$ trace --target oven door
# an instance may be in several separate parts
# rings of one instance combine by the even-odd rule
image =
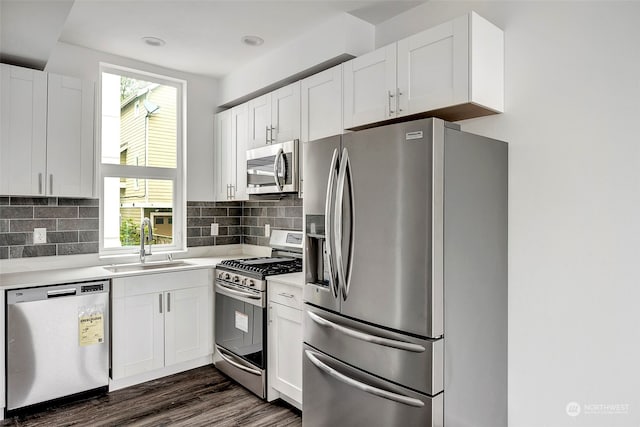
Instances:
[[[286,142],[273,144],[258,148],[247,150],[247,192],[250,194],[262,194],[292,192],[298,192],[299,173],[298,168],[298,152],[299,140],[293,140]]]
[[[214,360],[216,367],[259,396],[264,398],[266,387],[266,341],[266,308],[265,293],[222,282],[216,280],[215,291],[215,330],[216,356]]]

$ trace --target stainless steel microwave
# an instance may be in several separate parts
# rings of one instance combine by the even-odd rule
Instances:
[[[247,190],[248,194],[266,194],[292,192],[297,192],[299,187],[299,167],[298,163],[299,155],[299,140],[295,140],[273,144],[262,147],[247,150]]]

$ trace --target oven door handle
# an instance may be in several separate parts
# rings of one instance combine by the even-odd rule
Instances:
[[[318,359],[315,353],[309,350],[305,350],[305,354],[309,361],[319,369],[335,379],[361,391],[389,400],[406,405],[420,408],[424,406],[424,402],[418,399],[396,393],[372,386],[356,380],[346,375],[327,365]]]
[[[251,299],[258,300],[262,299],[262,295],[256,295],[252,293],[248,292],[239,291],[218,282],[216,282],[216,289],[221,291],[223,292],[227,292],[234,295]]]
[[[261,371],[247,367],[231,359],[231,355],[225,355],[224,350],[220,347],[216,345],[216,349],[221,358],[228,363],[237,368],[246,372],[250,373],[254,375],[260,376],[262,375]]]

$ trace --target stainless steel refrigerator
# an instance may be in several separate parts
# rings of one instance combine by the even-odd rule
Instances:
[[[374,128],[304,143],[305,299],[303,365],[303,426],[507,426],[507,143],[459,131],[460,126],[437,119],[424,119]]]

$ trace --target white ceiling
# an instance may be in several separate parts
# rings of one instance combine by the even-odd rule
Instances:
[[[221,77],[238,67],[281,46],[306,31],[342,13],[348,13],[374,24],[381,22],[424,2],[399,0],[391,1],[377,0],[349,1],[329,0],[321,1],[299,0],[295,1],[241,0],[226,1],[210,0],[75,0],[69,11],[69,0],[2,0],[1,16],[3,25],[0,52],[4,58],[12,56],[31,59],[34,64],[47,60],[55,42],[59,41],[110,53],[177,70],[214,77]],[[239,41],[243,35],[258,35],[266,41],[259,47],[246,46]],[[140,41],[143,36],[159,37],[167,42],[164,47],[151,47]],[[58,5],[58,23],[60,14],[69,13],[58,29],[51,23],[52,11]],[[24,44],[23,40],[30,40],[30,45]],[[44,13],[33,13],[35,9]]]

